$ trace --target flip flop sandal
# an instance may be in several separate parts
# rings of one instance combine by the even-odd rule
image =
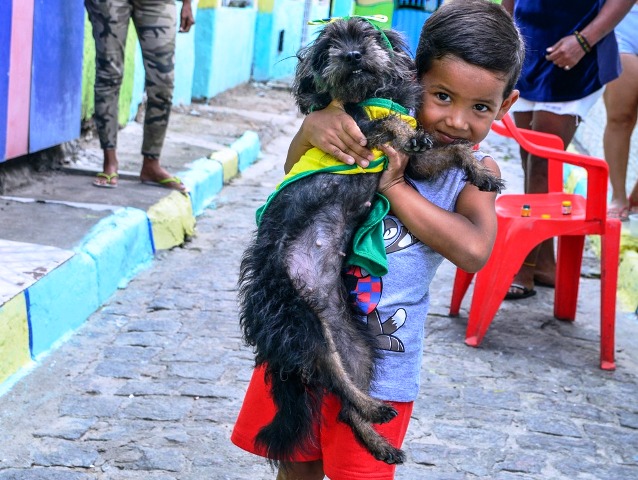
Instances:
[[[505,297],[505,300],[518,300],[534,296],[537,292],[533,289],[529,289],[522,285],[516,283],[512,283],[510,288],[515,288],[521,291],[521,293],[516,293],[508,292]]]
[[[620,208],[614,207],[610,207],[607,211],[607,218],[617,219],[624,223],[626,220],[627,222],[630,210],[630,207],[624,207]]]
[[[181,180],[177,177],[171,177],[157,181],[145,180],[141,180],[141,184],[142,183],[146,185],[156,186],[177,191],[183,193],[188,193],[188,190]],[[169,184],[174,183],[182,188],[175,188]]]
[[[104,188],[116,188],[118,183],[112,183],[113,180],[118,178],[118,173],[109,174],[101,172],[96,175],[96,179],[93,181],[93,185],[97,187]],[[105,179],[105,182],[100,181],[101,179]]]

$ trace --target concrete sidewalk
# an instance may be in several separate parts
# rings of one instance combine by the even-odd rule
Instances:
[[[207,104],[197,104],[175,108],[172,114],[162,159],[162,166],[180,177],[190,190],[188,196],[167,189],[141,184],[137,176],[141,163],[142,124],[130,123],[118,135],[118,154],[120,162],[120,180],[117,189],[96,188],[91,185],[94,175],[101,170],[101,151],[96,137],[84,136],[66,167],[59,170],[27,173],[22,169],[8,172],[4,196],[0,197],[1,228],[0,233],[0,393],[13,385],[38,359],[64,340],[94,312],[141,270],[150,266],[157,251],[170,249],[181,245],[193,235],[197,216],[213,205],[215,197],[226,183],[258,159],[262,141],[269,141],[285,125],[298,121],[296,109],[285,83],[244,85],[220,95]]]

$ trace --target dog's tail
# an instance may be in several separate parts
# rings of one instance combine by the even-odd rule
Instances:
[[[317,437],[313,426],[318,424],[321,412],[322,391],[316,389],[310,390],[299,375],[290,375],[284,378],[277,370],[273,371],[267,366],[266,379],[271,388],[271,393],[273,400],[277,407],[277,411],[271,423],[262,428],[256,438],[256,444],[261,446],[267,451],[266,455],[274,465],[293,460],[293,454],[308,453],[311,447],[316,447]]]
[[[279,260],[283,255],[274,251],[277,247],[260,241],[258,236],[242,257],[239,280],[240,324],[245,342],[255,348],[256,365],[265,365],[268,383],[278,412],[272,422],[261,430],[256,441],[266,448],[268,457],[274,462],[290,460],[292,453],[300,451],[313,443],[312,420],[318,418],[322,392],[307,384],[314,375],[314,359],[320,350],[325,349],[319,321],[311,308],[301,297],[288,276],[285,265]]]

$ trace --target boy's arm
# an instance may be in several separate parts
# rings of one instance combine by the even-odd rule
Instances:
[[[318,110],[309,114],[305,117],[299,130],[293,139],[289,148],[284,168],[286,174],[303,154],[312,147],[316,147],[323,151],[328,153],[344,163],[351,164],[356,163],[364,167],[374,158],[370,150],[365,147],[366,140],[353,118],[348,115],[339,104],[333,102],[322,110]]]
[[[413,188],[404,181],[402,172],[408,157],[398,153],[390,147],[382,147],[389,159],[389,166],[382,177],[379,189],[390,201],[392,211],[417,238],[467,272],[476,272],[487,262],[495,240],[497,224],[495,205],[496,193],[479,191],[477,187],[468,183],[459,195],[455,213],[440,208],[423,197]],[[487,156],[484,160],[486,166],[500,177],[500,171],[495,161]]]

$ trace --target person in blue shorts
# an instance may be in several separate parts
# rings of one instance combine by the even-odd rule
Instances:
[[[503,0],[502,5],[512,14],[525,40],[527,54],[521,75],[516,87],[520,92],[520,99],[511,110],[517,127],[559,135],[566,149],[571,142],[578,126],[602,94],[605,85],[618,77],[620,70],[619,54],[613,29],[631,8],[636,0],[563,0],[559,2],[552,0]],[[554,288],[556,267],[553,238],[541,244],[530,253],[517,273],[505,298],[509,300],[518,300],[536,295],[535,285]],[[547,161],[520,150],[525,179],[525,193],[547,193]]]

